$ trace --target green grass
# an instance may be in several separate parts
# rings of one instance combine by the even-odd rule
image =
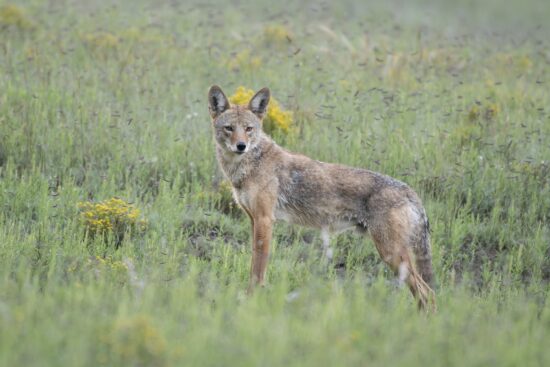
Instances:
[[[352,365],[541,366],[550,364],[550,286],[550,26],[550,7],[544,1],[488,2],[389,2],[385,5],[352,1],[303,4],[280,2],[147,3],[143,1],[53,2],[17,1],[17,9],[0,0],[0,320],[0,366],[207,366],[348,366]],[[274,137],[281,145],[323,161],[339,162],[383,172],[409,183],[423,198],[431,223],[439,313],[427,316],[417,312],[408,290],[396,288],[370,241],[347,232],[336,239],[334,264],[322,262],[320,234],[312,230],[277,224],[266,288],[246,297],[250,251],[249,222],[217,189],[221,177],[215,159],[206,96],[209,85],[218,83],[229,94],[241,85],[257,90],[264,85],[296,117],[294,134]],[[88,238],[79,219],[78,202],[103,200],[118,196],[138,207],[149,226],[144,233],[127,234],[118,250],[115,238]],[[269,26],[286,31],[290,37],[279,38],[263,31]]]

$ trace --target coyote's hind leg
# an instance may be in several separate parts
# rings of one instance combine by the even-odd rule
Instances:
[[[326,227],[321,230],[321,237],[323,244],[323,254],[324,258],[326,258],[328,262],[332,261],[333,255],[333,250],[330,246],[330,234],[329,230]]]
[[[435,293],[422,278],[417,271],[413,262],[413,258],[406,243],[400,234],[387,227],[383,229],[371,229],[371,235],[378,251],[383,261],[390,266],[392,270],[399,278],[400,282],[406,282],[412,294],[417,300],[420,309],[431,310],[435,311]]]

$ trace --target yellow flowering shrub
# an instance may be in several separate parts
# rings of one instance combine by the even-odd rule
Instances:
[[[115,58],[128,65],[141,57],[148,57],[151,53],[155,54],[169,52],[175,52],[173,45],[174,41],[173,37],[158,30],[136,27],[131,27],[116,31],[97,31],[79,34],[80,39],[84,47],[89,51],[91,55],[100,59]]]
[[[107,32],[98,32],[86,34],[81,37],[85,44],[95,56],[104,57],[110,53],[116,51],[117,48],[120,42],[119,37],[111,33]]]
[[[97,256],[88,259],[88,265],[98,271],[108,273],[120,279],[128,276],[128,266],[122,261],[116,260],[109,256],[104,258],[105,257]]]
[[[245,70],[257,70],[261,66],[262,62],[260,57],[256,56],[252,57],[249,49],[245,49],[235,54],[228,60],[227,65],[228,69],[232,71]]]
[[[32,47],[26,47],[24,53],[27,59],[34,59],[37,55],[38,53],[36,48]]]
[[[495,103],[490,103],[483,106],[473,105],[468,112],[468,120],[472,122],[479,120],[482,117],[488,120],[492,120],[497,117],[500,111],[499,106]]]
[[[80,219],[90,235],[93,237],[97,235],[105,235],[109,233],[114,234],[118,242],[120,242],[125,232],[131,230],[143,230],[146,226],[146,221],[139,219],[140,211],[132,205],[118,198],[113,198],[98,203],[86,202],[80,202],[78,205],[80,212]]]
[[[475,102],[470,108],[465,111],[465,115],[463,119],[457,123],[450,136],[460,146],[472,144],[476,145],[481,144],[480,138],[490,136],[495,134],[495,126],[492,122],[497,119],[500,112],[499,104],[493,102],[489,103]]]
[[[292,39],[292,35],[290,31],[284,26],[279,24],[273,24],[265,27],[263,31],[263,37],[264,41],[267,45],[274,46],[284,46],[290,43]]]
[[[473,121],[477,120],[480,116],[481,115],[481,111],[480,109],[477,105],[473,105],[468,112],[468,119],[469,121]]]
[[[452,132],[450,137],[460,146],[464,146],[477,141],[480,136],[481,136],[482,132],[481,128],[479,124],[472,121],[465,121],[465,122],[458,124],[456,128]]]
[[[116,36],[120,42],[125,43],[134,43],[142,45],[151,44],[155,44],[155,47],[162,45],[169,47],[173,44],[173,39],[170,35],[164,34],[158,30],[153,28],[133,27],[129,27],[118,32]],[[158,48],[155,49],[158,51]]]
[[[510,170],[515,173],[519,173],[524,176],[530,176],[541,182],[544,186],[550,176],[550,165],[548,161],[535,162],[521,161],[515,161],[510,164]]]
[[[276,101],[272,96],[268,106],[266,118],[265,116],[263,123],[263,130],[269,134],[279,131],[285,134],[290,133],[293,125],[293,115],[292,111],[283,110],[277,100]],[[253,90],[245,88],[244,86],[240,86],[233,95],[229,98],[231,103],[239,105],[245,105],[249,103],[250,99],[254,96],[255,92]]]
[[[487,120],[491,120],[498,116],[500,109],[498,105],[494,103],[491,103],[487,105],[486,104],[484,112],[484,116]]]
[[[0,6],[0,28],[5,27],[15,27],[21,30],[28,29],[32,28],[32,23],[25,14],[24,10],[20,7],[10,3]]]
[[[139,366],[162,366],[166,364],[167,345],[166,340],[160,332],[153,324],[150,318],[145,315],[137,315],[132,317],[119,320],[115,322],[111,329],[99,337],[107,353],[99,356],[100,361],[104,363],[109,362],[116,364]]]

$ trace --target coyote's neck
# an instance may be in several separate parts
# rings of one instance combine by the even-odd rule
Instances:
[[[239,188],[246,177],[250,174],[252,170],[258,166],[264,153],[272,148],[275,144],[268,136],[264,135],[260,138],[260,141],[246,153],[242,155],[238,155],[223,148],[217,145],[217,153],[218,161],[223,172],[235,188]]]

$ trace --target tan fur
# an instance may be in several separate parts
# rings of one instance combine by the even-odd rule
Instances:
[[[336,232],[352,228],[370,234],[381,257],[406,282],[421,308],[435,308],[435,295],[430,286],[432,279],[431,253],[429,238],[429,226],[424,209],[418,196],[406,184],[384,175],[372,171],[317,161],[283,149],[262,132],[261,121],[266,111],[270,96],[268,88],[261,89],[251,100],[248,106],[231,106],[219,87],[213,85],[209,92],[209,105],[213,123],[218,161],[222,170],[232,185],[235,199],[250,218],[253,230],[251,273],[249,290],[264,283],[274,220],[280,220],[321,229],[323,233]]]

